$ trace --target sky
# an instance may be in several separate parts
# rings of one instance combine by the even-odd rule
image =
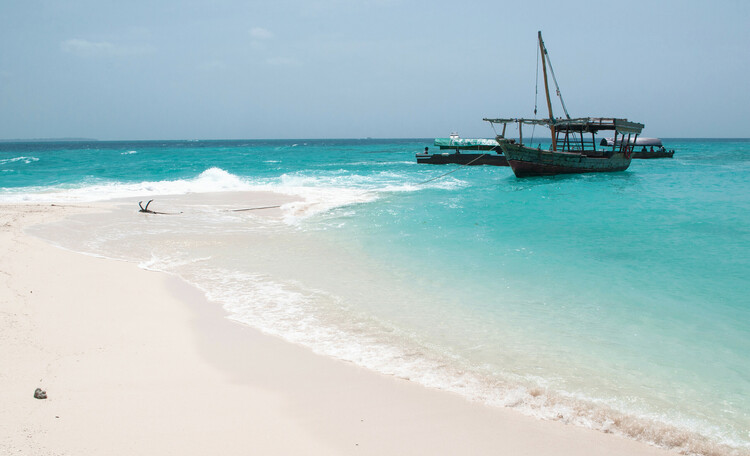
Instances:
[[[601,116],[625,118],[645,124],[644,137],[750,137],[750,2],[743,0],[534,1],[312,0],[308,1],[172,0],[0,0],[0,139],[80,137],[113,140],[184,139],[417,138],[444,137],[455,130],[463,137],[493,137],[492,129],[482,117],[533,117],[537,56],[537,30],[541,30],[571,117]],[[542,85],[538,97],[539,116],[547,116]]]

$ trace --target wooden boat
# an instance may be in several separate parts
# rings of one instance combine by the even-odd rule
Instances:
[[[624,171],[629,167],[632,159],[632,152],[631,140],[635,141],[645,125],[618,118],[603,118],[597,117],[571,118],[568,113],[558,87],[540,31],[538,37],[544,77],[544,85],[549,116],[547,119],[529,119],[519,118],[483,119],[493,124],[503,124],[503,133],[497,136],[497,140],[516,177],[540,176],[577,173]],[[530,147],[523,144],[522,128],[524,124],[550,128],[552,144],[548,150]],[[554,118],[548,87],[547,70],[548,64],[558,93],[566,118]],[[615,131],[612,148],[597,149],[596,134],[601,131]],[[519,141],[506,139],[504,135],[508,123],[517,123],[519,130]],[[625,139],[617,142],[618,135]]]
[[[643,125],[622,119],[610,118],[578,118],[574,119],[556,119],[553,124],[546,120],[524,119],[490,119],[494,123],[504,123],[516,122],[520,125],[532,123],[549,126],[553,133],[553,144],[550,149],[532,148],[512,140],[499,138],[498,141],[509,164],[517,177],[539,176],[563,174],[624,171],[628,168],[632,159],[632,148],[625,142],[607,149],[597,149],[595,135],[602,130],[612,130],[629,138],[641,132]],[[587,133],[591,133],[591,138],[585,139]]]

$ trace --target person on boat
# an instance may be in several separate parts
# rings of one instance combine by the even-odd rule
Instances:
[[[654,151],[653,146],[650,147],[650,152],[653,153]]]
[[[646,146],[644,145],[641,152],[647,152]]]
[[[427,147],[425,147],[424,152],[425,155],[429,154],[428,153],[429,148]]]
[[[456,153],[457,155],[461,153],[460,152],[459,148],[456,148]]]

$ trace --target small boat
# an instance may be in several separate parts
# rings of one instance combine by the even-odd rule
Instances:
[[[506,158],[502,154],[499,143],[494,139],[482,139],[470,138],[464,139],[460,138],[458,134],[454,132],[447,138],[435,138],[434,145],[442,151],[438,153],[429,153],[429,149],[425,147],[425,152],[416,154],[417,163],[426,164],[447,164],[474,165],[508,166]],[[472,151],[471,153],[461,152],[463,151]],[[450,150],[453,152],[446,152]]]
[[[449,153],[420,153],[416,154],[417,163],[424,164],[453,164],[468,165],[472,166],[476,165],[509,166],[506,158],[501,154],[479,153],[463,153],[459,152]]]
[[[632,158],[637,159],[668,158],[672,158],[675,151],[665,149],[660,138],[652,138],[638,137],[636,141],[631,143],[633,146]],[[614,138],[604,138],[599,145],[603,146],[612,146],[615,142]]]
[[[545,119],[506,118],[496,119],[483,119],[493,124],[503,124],[503,132],[496,137],[506,158],[516,177],[541,176],[578,173],[623,171],[628,168],[633,157],[633,148],[631,142],[637,139],[643,128],[643,124],[620,118],[587,117],[577,118],[570,117],[559,90],[546,47],[539,31],[538,36],[544,79],[544,85],[549,116]],[[524,124],[550,128],[552,145],[549,149],[533,148],[523,144],[522,128]],[[566,118],[554,117],[550,98],[547,74],[548,64]],[[598,149],[595,135],[601,131],[614,131],[614,140],[611,148]],[[519,141],[505,139],[505,131],[508,123],[517,123],[519,130]],[[618,141],[618,135],[626,139]]]

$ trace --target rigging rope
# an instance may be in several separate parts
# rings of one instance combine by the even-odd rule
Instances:
[[[535,52],[537,56],[536,63],[535,89],[534,112],[534,119],[536,120],[537,116],[538,98],[538,87],[539,65],[539,56],[540,52]],[[534,137],[536,124],[535,123],[532,127],[531,142],[530,142],[533,146],[533,141]]]
[[[461,169],[462,169],[462,167],[470,165],[488,154],[486,153],[485,153],[474,159],[468,163],[460,165],[459,167],[455,169],[438,176],[416,184],[417,185],[422,185],[438,179],[457,171]]]
[[[559,98],[561,102],[562,107],[566,115],[567,119],[571,119],[563,99],[561,93],[551,62],[548,52],[546,52],[546,45],[545,47],[545,54],[547,62],[549,66],[552,77],[555,84],[556,89],[556,93]]]
[[[534,117],[536,120],[538,102],[537,104],[538,98],[538,86],[539,64],[539,54],[537,51],[536,69],[535,90],[534,111]]]

